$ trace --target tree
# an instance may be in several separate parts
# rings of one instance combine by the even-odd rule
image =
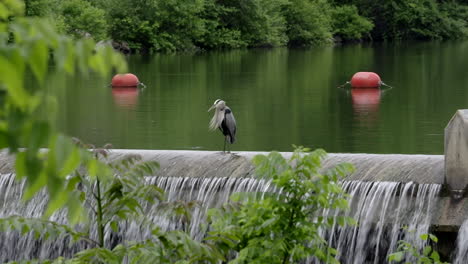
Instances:
[[[60,3],[60,7],[61,15],[63,18],[65,26],[65,30],[67,34],[80,38],[88,35],[96,41],[102,40],[107,37],[107,29],[106,12],[103,10],[93,6],[88,2],[84,0],[65,0]]]
[[[287,28],[286,33],[289,39],[288,46],[305,46],[327,44],[332,42],[330,11],[329,13],[330,8],[326,1],[294,0],[290,0],[288,5],[283,12],[284,12],[287,23]]]
[[[357,40],[362,39],[364,34],[369,34],[373,27],[373,23],[369,20],[359,15],[356,7],[351,5],[344,5],[333,8],[331,12],[332,30],[334,35],[342,38],[346,40]]]

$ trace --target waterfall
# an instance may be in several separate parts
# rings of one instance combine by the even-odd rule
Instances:
[[[456,249],[453,264],[464,264],[467,262],[468,256],[468,219],[463,222],[463,223],[460,227],[457,238],[456,245]]]
[[[440,184],[425,184],[385,182],[345,181],[341,184],[350,197],[349,202],[351,210],[346,213],[360,223],[356,226],[350,227],[335,226],[323,234],[331,246],[339,249],[341,263],[385,263],[386,256],[396,248],[397,241],[403,239],[416,245],[423,246],[417,238],[420,234],[428,232],[431,216],[431,209],[437,200]],[[184,229],[197,240],[201,240],[206,233],[205,216],[208,207],[219,207],[228,201],[229,197],[236,192],[264,192],[271,189],[269,182],[244,177],[171,177],[155,176],[146,178],[148,184],[155,184],[164,190],[168,201],[199,201],[202,206],[194,208],[192,219],[187,227],[180,221],[171,220],[159,213],[156,206],[148,206],[147,210],[149,218],[164,230]],[[59,256],[71,256],[75,252],[87,248],[88,244],[80,243],[68,248],[68,239],[64,236],[48,242],[37,241],[32,234],[22,236],[16,232],[8,232],[0,235],[0,262],[15,260],[37,258],[53,258]],[[14,174],[3,174],[0,178],[0,217],[12,215],[20,215],[28,217],[38,217],[44,212],[47,200],[45,192],[41,192],[28,202],[21,203],[22,184],[14,181]],[[120,225],[120,230],[117,236],[107,229],[105,237],[107,243],[113,243],[124,240],[139,240],[150,236],[150,230],[144,230],[137,221],[129,221]],[[64,224],[66,220],[64,212],[58,212],[50,219]],[[409,226],[403,230],[401,226]]]
[[[424,242],[419,239],[420,234],[428,233],[433,209],[436,204],[440,188],[439,184],[418,184],[412,183],[344,181],[342,187],[350,196],[349,201],[350,209],[345,215],[351,217],[359,223],[355,226],[342,226],[335,225],[331,230],[327,230],[324,235],[330,246],[336,248],[340,254],[339,258],[342,264],[385,263],[388,254],[396,251],[398,240],[404,240],[414,245],[418,248],[423,248]]]
[[[269,182],[248,178],[214,177],[210,178],[174,177],[146,177],[147,183],[156,185],[164,190],[168,202],[187,201],[198,201],[202,206],[196,207],[194,211],[187,231],[197,240],[201,240],[204,236],[206,231],[203,227],[203,222],[206,218],[207,208],[220,207],[228,201],[231,194],[239,192],[266,192],[270,187]],[[35,238],[33,234],[20,235],[16,230],[0,234],[0,263],[14,260],[55,258],[59,256],[71,257],[74,253],[89,247],[86,243],[77,243],[68,248],[69,241],[68,237],[60,237],[52,241],[44,242]],[[14,174],[1,174],[0,180],[0,217],[19,215],[26,217],[40,217],[45,212],[47,203],[47,196],[45,192],[40,192],[25,204],[22,200],[22,191],[25,184],[15,182]],[[120,233],[114,234],[110,229],[106,229],[105,241],[108,246],[121,241],[136,241],[145,239],[151,236],[151,230],[142,228],[140,222],[134,221],[128,221],[119,225]],[[160,226],[162,230],[169,230],[182,229],[183,223],[179,221],[175,221],[158,212],[157,204],[147,205],[146,210],[150,220]],[[66,215],[63,210],[51,215],[50,220],[60,223],[66,223]],[[95,228],[91,230],[91,234],[97,234]]]
[[[173,177],[148,177],[148,183],[156,185],[164,190],[169,202],[186,201],[198,201],[201,206],[196,207],[192,213],[192,218],[188,227],[184,229],[196,240],[201,241],[206,234],[206,230],[203,226],[206,218],[206,213],[209,208],[218,208],[228,202],[231,195],[240,192],[264,192],[270,189],[270,183],[266,181],[249,178],[235,178],[225,177],[205,178]],[[156,223],[164,230],[168,230],[183,229],[184,223],[179,220],[169,219],[159,213],[157,205],[152,205],[148,211],[152,222]],[[137,226],[136,230],[132,229],[127,230],[126,235],[128,240],[136,240],[143,239],[146,235],[142,235]]]

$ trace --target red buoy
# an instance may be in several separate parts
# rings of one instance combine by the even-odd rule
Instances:
[[[136,75],[129,73],[125,73],[127,74],[118,74],[113,77],[111,83],[113,87],[134,87],[138,86],[139,82],[139,80]]]
[[[356,72],[351,79],[351,87],[358,88],[377,88],[381,86],[382,82],[381,83],[381,78],[376,73],[372,72]]]

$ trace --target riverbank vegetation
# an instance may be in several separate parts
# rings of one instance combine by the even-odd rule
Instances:
[[[166,52],[240,48],[249,47],[304,46],[330,44],[337,41],[400,40],[416,39],[420,40],[464,38],[468,36],[468,4],[462,0],[441,1],[433,0],[396,0],[392,1],[346,0],[185,0],[33,0],[26,0],[26,14],[30,16],[51,17],[61,31],[79,37],[93,37],[96,41],[111,40],[120,44],[120,48],[133,52]]]

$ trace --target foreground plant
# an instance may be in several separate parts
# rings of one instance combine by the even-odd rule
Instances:
[[[321,235],[322,231],[336,223],[343,225],[353,223],[352,219],[341,216],[335,217],[324,214],[324,209],[333,210],[347,210],[348,204],[345,195],[338,182],[340,178],[353,171],[353,165],[344,163],[324,172],[321,166],[326,154],[324,150],[316,150],[307,154],[307,149],[297,148],[288,160],[275,151],[266,156],[258,155],[252,160],[256,167],[256,174],[259,180],[271,181],[274,191],[254,194],[237,194],[232,198],[234,203],[222,209],[211,209],[210,214],[212,225],[207,240],[223,250],[226,256],[232,256],[230,263],[296,263],[307,258],[312,257],[327,263],[338,263],[336,250],[330,247]]]
[[[164,232],[146,216],[148,205],[162,205],[162,207],[181,211],[179,203],[175,205],[164,203],[164,194],[163,190],[154,185],[146,184],[145,176],[154,174],[159,165],[153,161],[143,161],[139,155],[130,155],[118,160],[108,160],[109,150],[105,149],[93,149],[94,160],[88,161],[87,171],[76,170],[68,177],[67,186],[71,196],[77,197],[87,211],[88,220],[85,225],[75,225],[59,223],[48,220],[15,216],[0,219],[0,232],[15,229],[25,234],[32,232],[39,238],[43,240],[60,239],[67,241],[64,237],[68,237],[73,243],[81,243],[85,249],[79,252],[71,259],[60,258],[45,262],[58,263],[122,263],[127,260],[131,263],[174,263],[188,261],[193,262],[198,259],[214,262],[221,257],[208,247],[193,240],[186,233],[179,231]],[[119,226],[134,222],[140,226],[141,232],[149,231],[152,235],[140,241],[123,241],[119,243],[110,240],[106,233],[113,232],[115,236],[119,236]],[[105,163],[107,167],[96,167],[98,162]]]
[[[26,179],[27,187],[24,198],[31,198],[39,189],[46,188],[50,198],[49,207],[45,214],[50,215],[56,210],[64,206],[68,206],[69,218],[76,222],[80,217],[77,199],[71,197],[64,184],[67,176],[71,173],[81,164],[90,158],[88,152],[82,151],[73,144],[70,138],[57,132],[54,126],[55,122],[56,103],[55,98],[47,94],[45,87],[47,73],[53,64],[56,71],[71,75],[80,72],[85,75],[91,70],[103,76],[107,75],[114,69],[121,71],[125,70],[126,64],[122,56],[113,52],[112,48],[107,47],[97,48],[92,40],[75,40],[57,33],[55,29],[47,20],[28,17],[24,17],[24,2],[19,0],[6,0],[0,2],[0,149],[7,149],[16,156],[15,167],[17,179]],[[30,87],[26,88],[25,80],[30,79],[31,73],[34,78]],[[41,151],[40,148],[47,148],[48,152]]]
[[[440,260],[440,256],[438,252],[429,245],[426,245],[422,250],[420,250],[412,244],[401,239],[398,243],[397,252],[393,253],[388,256],[388,261],[393,262],[408,264],[450,264],[447,262],[443,262]],[[425,242],[437,243],[438,239],[435,235],[431,234],[422,234],[419,238]],[[406,259],[410,259],[412,261],[404,260]]]

